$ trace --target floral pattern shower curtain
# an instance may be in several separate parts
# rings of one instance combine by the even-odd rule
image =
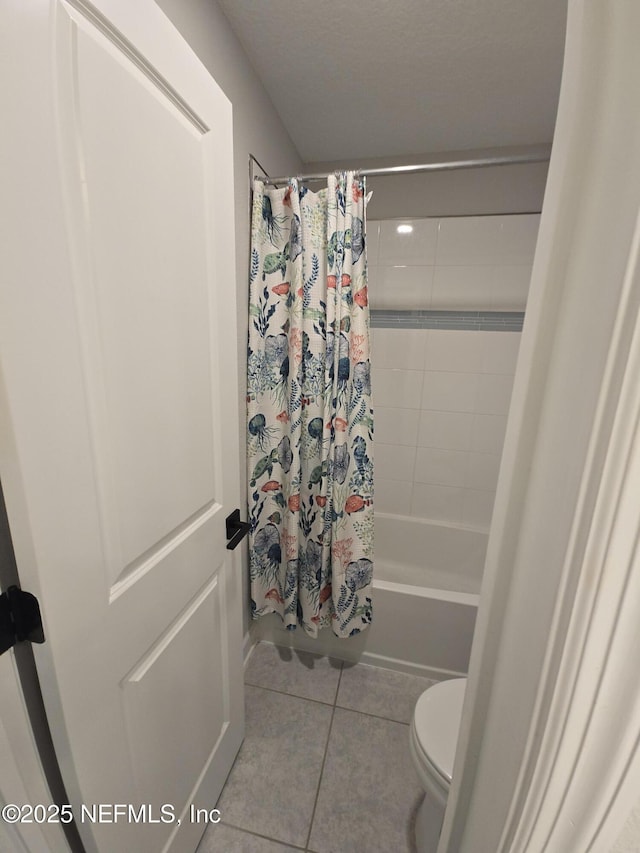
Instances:
[[[327,188],[313,193],[293,179],[285,189],[266,188],[260,181],[254,185],[250,277],[250,323],[248,361],[248,457],[251,591],[254,618],[276,611],[289,630],[300,624],[308,635],[316,637],[320,628],[330,626],[338,637],[354,636],[368,626],[372,619],[373,525],[373,415],[371,405],[369,345],[369,315],[366,277],[363,185],[351,172],[329,176]]]

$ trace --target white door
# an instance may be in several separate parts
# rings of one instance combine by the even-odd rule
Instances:
[[[31,0],[27,3],[3,1],[0,58],[2,77],[2,279],[0,285],[0,469],[22,585],[41,600],[47,643],[34,648],[48,714],[65,783],[87,851],[192,851],[206,825],[190,821],[190,806],[212,809],[242,739],[241,582],[233,552],[226,550],[225,518],[238,504],[238,400],[234,262],[231,105],[153,0]],[[132,812],[111,809],[112,804],[132,805]]]

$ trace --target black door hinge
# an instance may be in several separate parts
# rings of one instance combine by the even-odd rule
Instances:
[[[18,642],[25,641],[36,643],[44,643],[45,639],[38,600],[35,596],[13,585],[0,595],[0,654],[4,653]]]

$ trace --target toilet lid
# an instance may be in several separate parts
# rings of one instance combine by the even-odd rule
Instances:
[[[462,712],[466,683],[466,678],[459,678],[438,683],[425,691],[417,701],[414,716],[414,725],[417,739],[428,760],[449,784],[452,778],[453,766]]]

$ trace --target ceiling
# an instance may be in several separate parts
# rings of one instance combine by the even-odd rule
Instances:
[[[371,0],[347,3],[339,0],[218,0],[271,98],[304,162],[381,157],[399,157],[426,153],[549,143],[552,138],[561,76],[567,0]]]

